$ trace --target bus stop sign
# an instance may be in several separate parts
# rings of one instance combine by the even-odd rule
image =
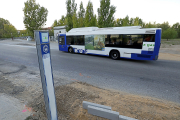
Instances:
[[[49,32],[47,31],[43,31],[35,30],[34,32],[35,36],[37,52],[39,65],[40,72],[42,85],[44,97],[45,104],[47,117],[48,117],[48,120],[58,120],[57,113],[56,101],[54,88],[54,84],[52,71],[51,58],[50,51],[49,36]]]

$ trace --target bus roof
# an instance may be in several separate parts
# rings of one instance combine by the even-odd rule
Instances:
[[[67,36],[74,35],[93,35],[108,34],[106,35],[111,34],[155,34],[157,29],[162,29],[160,28],[143,28],[140,26],[127,26],[123,27],[111,27],[105,28],[91,27],[75,28],[71,29],[70,31],[66,33]]]

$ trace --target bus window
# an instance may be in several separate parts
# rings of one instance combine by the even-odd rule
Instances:
[[[74,45],[84,45],[84,36],[73,36],[74,40]]]
[[[79,36],[78,40],[79,38],[79,45],[84,45],[84,36]]]
[[[155,35],[153,34],[148,34],[144,35],[144,42],[155,42]]]
[[[109,35],[105,35],[105,45],[106,45],[110,44],[109,39]]]
[[[121,35],[117,34],[118,35],[110,35],[110,44],[119,45],[123,42],[122,41]]]
[[[116,34],[112,35],[106,35],[105,38],[105,42],[106,44],[105,43],[106,47],[121,47],[122,41],[122,35]]]
[[[64,36],[60,36],[59,39],[59,43],[60,45],[64,45],[65,43],[65,41]]]
[[[123,40],[122,44],[123,42],[122,47],[132,48],[136,48],[141,49],[142,48],[143,36],[144,35],[123,35]]]
[[[69,45],[74,45],[74,41],[72,36],[66,36],[66,44]]]
[[[132,40],[131,35],[123,35],[123,39],[122,44],[123,46],[132,44]],[[130,43],[130,41],[131,41],[131,42]]]
[[[79,45],[79,41],[77,36],[73,36],[74,40],[74,45]]]
[[[83,35],[81,36],[68,36],[66,37],[67,45],[84,45],[84,36]]]

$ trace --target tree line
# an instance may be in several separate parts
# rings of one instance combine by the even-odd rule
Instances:
[[[0,38],[11,38],[13,36],[18,36],[18,34],[17,30],[8,20],[1,18],[0,19]]]
[[[164,22],[161,24],[154,22],[155,23],[148,22],[150,23],[144,23],[142,19],[138,17],[134,18],[129,18],[128,14],[125,18],[119,18],[115,19],[114,16],[115,11],[116,13],[116,7],[112,5],[110,5],[110,0],[100,0],[100,6],[97,10],[98,14],[98,16],[95,15],[93,9],[93,4],[90,0],[87,5],[85,9],[83,6],[83,2],[81,1],[79,8],[79,11],[77,11],[77,5],[75,2],[75,0],[66,0],[66,7],[67,13],[66,15],[62,15],[60,19],[59,20],[55,20],[53,24],[52,23],[52,27],[59,26],[65,26],[66,24],[66,31],[68,31],[72,29],[73,28],[85,27],[89,27],[93,26],[101,28],[108,27],[113,27],[132,26],[141,26],[144,28],[162,28],[162,38],[167,39],[180,38],[180,23],[176,22],[178,23],[173,24],[173,26],[170,26],[168,22]]]
[[[94,14],[93,3],[89,0],[87,6],[85,7],[84,8],[82,0],[79,6],[79,11],[77,11],[77,5],[74,0],[66,0],[66,9],[67,13],[66,15],[62,15],[60,19],[58,20],[54,20],[52,27],[59,26],[66,26],[66,31],[68,31],[72,29],[73,28],[88,27],[92,27],[92,26],[101,28],[108,27],[112,27],[133,26],[141,26],[144,28],[162,28],[162,38],[167,39],[180,38],[180,23],[176,23],[171,26],[170,26],[168,22],[161,23],[155,23],[157,22],[151,23],[152,22],[147,23],[143,22],[143,20],[142,19],[138,17],[134,18],[130,18],[128,15],[124,18],[120,18],[114,19],[114,15],[116,11],[116,7],[115,6],[110,4],[110,0],[100,0],[100,7],[97,9],[98,15]],[[9,21],[2,18],[0,18],[0,38],[6,37],[19,36],[29,35],[33,37],[34,35],[34,30],[42,29],[42,28],[47,20],[48,10],[44,7],[42,7],[38,4],[37,4],[35,0],[27,0],[24,4],[23,13],[24,11],[24,18],[23,22],[26,28],[26,30],[22,30],[19,34],[16,29]],[[49,32],[53,35],[53,30]]]

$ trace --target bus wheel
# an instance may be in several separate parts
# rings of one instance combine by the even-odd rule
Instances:
[[[118,51],[116,50],[114,50],[110,52],[110,57],[114,60],[115,60],[119,59],[120,55]]]
[[[71,47],[69,47],[68,51],[69,53],[73,53],[73,48]]]

